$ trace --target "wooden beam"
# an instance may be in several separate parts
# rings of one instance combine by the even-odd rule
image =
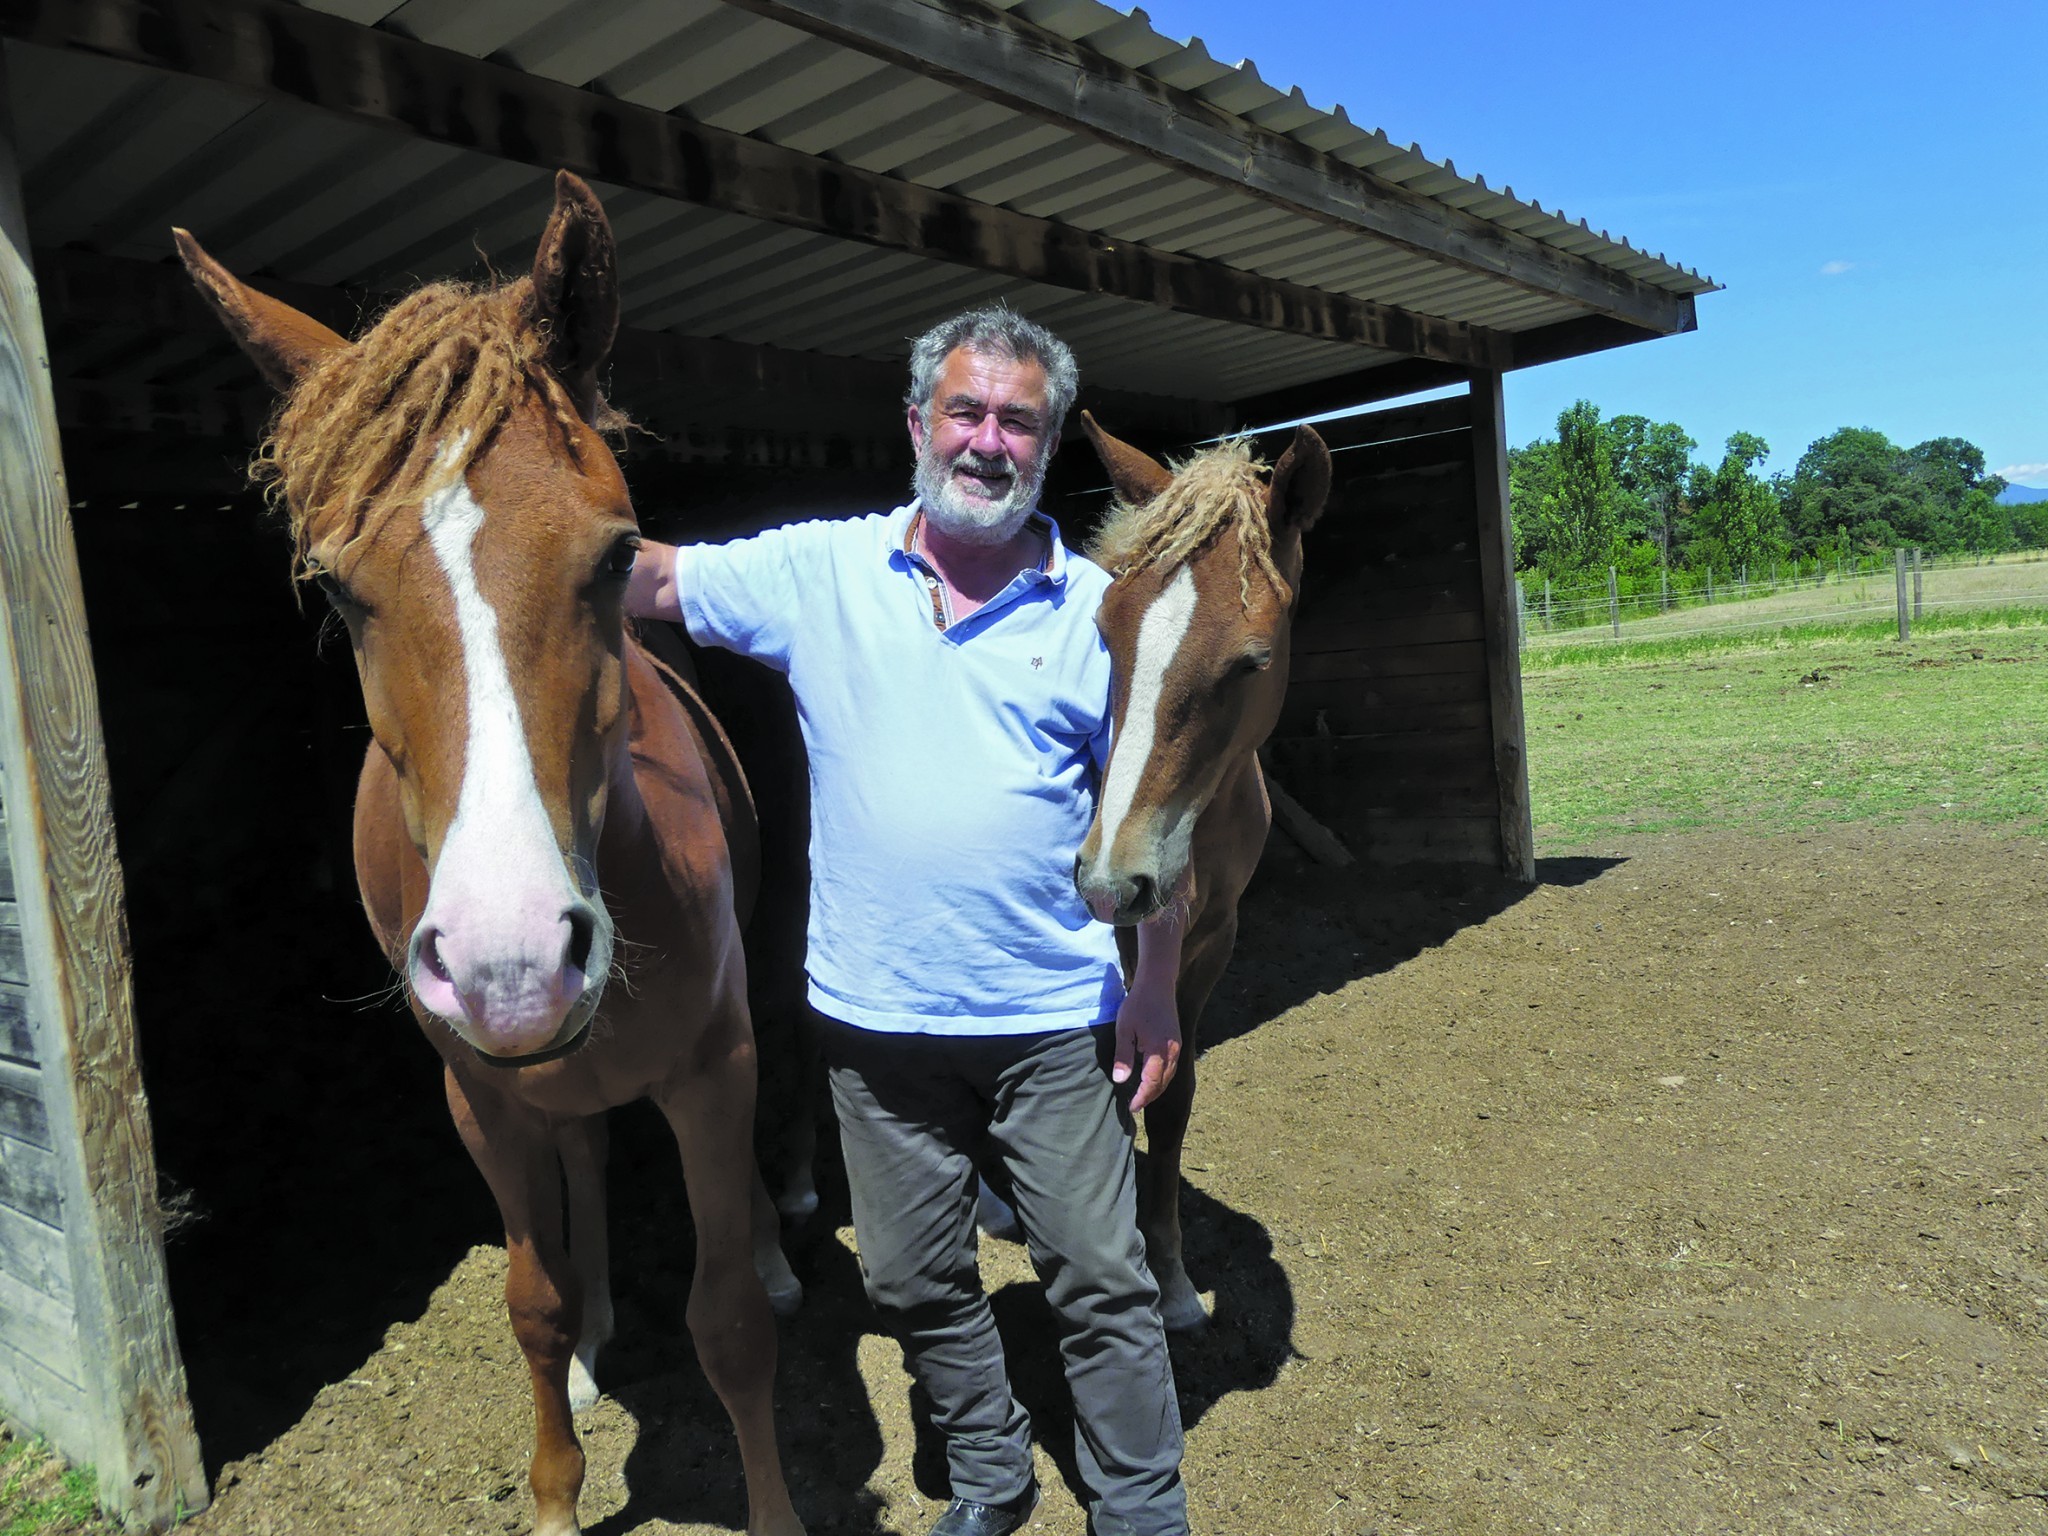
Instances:
[[[1473,423],[1471,441],[1485,633],[1484,643],[1493,744],[1493,761],[1498,787],[1502,869],[1510,876],[1529,883],[1535,880],[1535,860],[1521,676],[1519,627],[1514,585],[1513,541],[1509,518],[1507,449],[1501,377],[1494,374],[1474,380],[1471,393]]]
[[[1443,204],[1276,132],[1255,125],[980,0],[727,0],[738,7],[860,50],[1028,114],[1076,129],[1215,183],[1535,293],[1561,298],[1662,333],[1682,329],[1690,300]]]
[[[1410,358],[1241,399],[1232,406],[1240,421],[1252,426],[1335,412],[1406,394],[1469,382],[1474,375],[1459,366],[1428,359]],[[1664,334],[1603,316],[1588,316],[1506,335],[1508,358],[1503,371],[1513,371],[1650,340]],[[1674,334],[1696,330],[1690,298],[1685,299],[1686,319]]]
[[[1481,367],[1502,367],[1506,350],[1494,332],[1106,237],[798,152],[276,0],[47,0],[0,9],[0,26],[21,41],[116,59],[315,106],[362,122],[540,167],[565,167],[601,181],[887,249],[1228,323]]]
[[[163,1525],[206,1504],[207,1490],[166,1289],[152,1132],[137,1054],[122,880],[92,665],[4,75],[0,73],[0,616],[0,776],[21,927],[29,1024],[46,1089],[46,1109],[76,1314],[78,1373],[91,1444],[64,1446],[67,1455],[96,1464],[102,1502],[134,1520]]]

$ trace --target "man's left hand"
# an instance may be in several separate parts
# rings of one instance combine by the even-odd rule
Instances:
[[[1181,1036],[1173,987],[1137,987],[1127,993],[1116,1019],[1112,1081],[1124,1085],[1137,1070],[1138,1083],[1130,1104],[1133,1112],[1141,1110],[1160,1096],[1175,1075],[1181,1052]]]

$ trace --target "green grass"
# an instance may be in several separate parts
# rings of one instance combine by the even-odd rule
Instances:
[[[1549,648],[1524,658],[1532,795],[1539,849],[1547,852],[1594,845],[1620,834],[1725,827],[1786,831],[1850,821],[1880,824],[1956,819],[2037,835],[2048,831],[2048,612],[2008,610],[1929,617],[1903,646],[1887,624],[1794,627],[1767,637],[1695,634],[1664,639]]]
[[[115,1536],[121,1527],[101,1516],[96,1496],[96,1478],[91,1468],[70,1467],[52,1453],[41,1440],[24,1438],[8,1430],[0,1441],[0,1536]]]

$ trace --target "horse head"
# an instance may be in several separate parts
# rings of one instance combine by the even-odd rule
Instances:
[[[614,782],[622,777],[627,713],[622,598],[639,540],[626,485],[597,425],[609,415],[596,386],[619,316],[613,240],[600,204],[583,182],[563,172],[531,274],[487,290],[440,283],[413,292],[354,342],[237,280],[181,229],[178,248],[201,293],[283,399],[257,466],[290,517],[299,579],[317,584],[347,627],[375,741],[395,769],[406,830],[428,873],[425,898],[401,964],[415,998],[486,1058],[523,1064],[571,1048],[584,1037],[612,965],[612,922],[595,880],[595,850]]]
[[[1291,615],[1302,567],[1302,537],[1323,511],[1331,481],[1330,453],[1313,429],[1302,425],[1268,478],[1242,442],[1225,443],[1171,469],[1106,433],[1084,412],[1083,425],[1110,474],[1119,505],[1090,551],[1114,576],[1097,621],[1115,663],[1114,736],[1097,812],[1076,862],[1076,886],[1096,918],[1124,925],[1141,921],[1174,899],[1187,884],[1195,825],[1233,764],[1257,749],[1276,725],[1287,686]]]

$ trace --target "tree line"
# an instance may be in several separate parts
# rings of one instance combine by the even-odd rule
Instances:
[[[1510,451],[1510,493],[1517,568],[1566,580],[1614,566],[1625,574],[1647,574],[1659,568],[1731,572],[1794,560],[1834,561],[1914,546],[1933,555],[2048,547],[2048,502],[2005,506],[1997,500],[2007,482],[1987,471],[1983,450],[1961,438],[1939,437],[1905,448],[1870,428],[1844,427],[1810,444],[1790,473],[1762,476],[1757,468],[1771,451],[1762,437],[1742,431],[1728,437],[1718,463],[1694,458],[1699,444],[1677,424],[1634,415],[1608,417],[1582,399],[1559,414],[1556,435]]]

